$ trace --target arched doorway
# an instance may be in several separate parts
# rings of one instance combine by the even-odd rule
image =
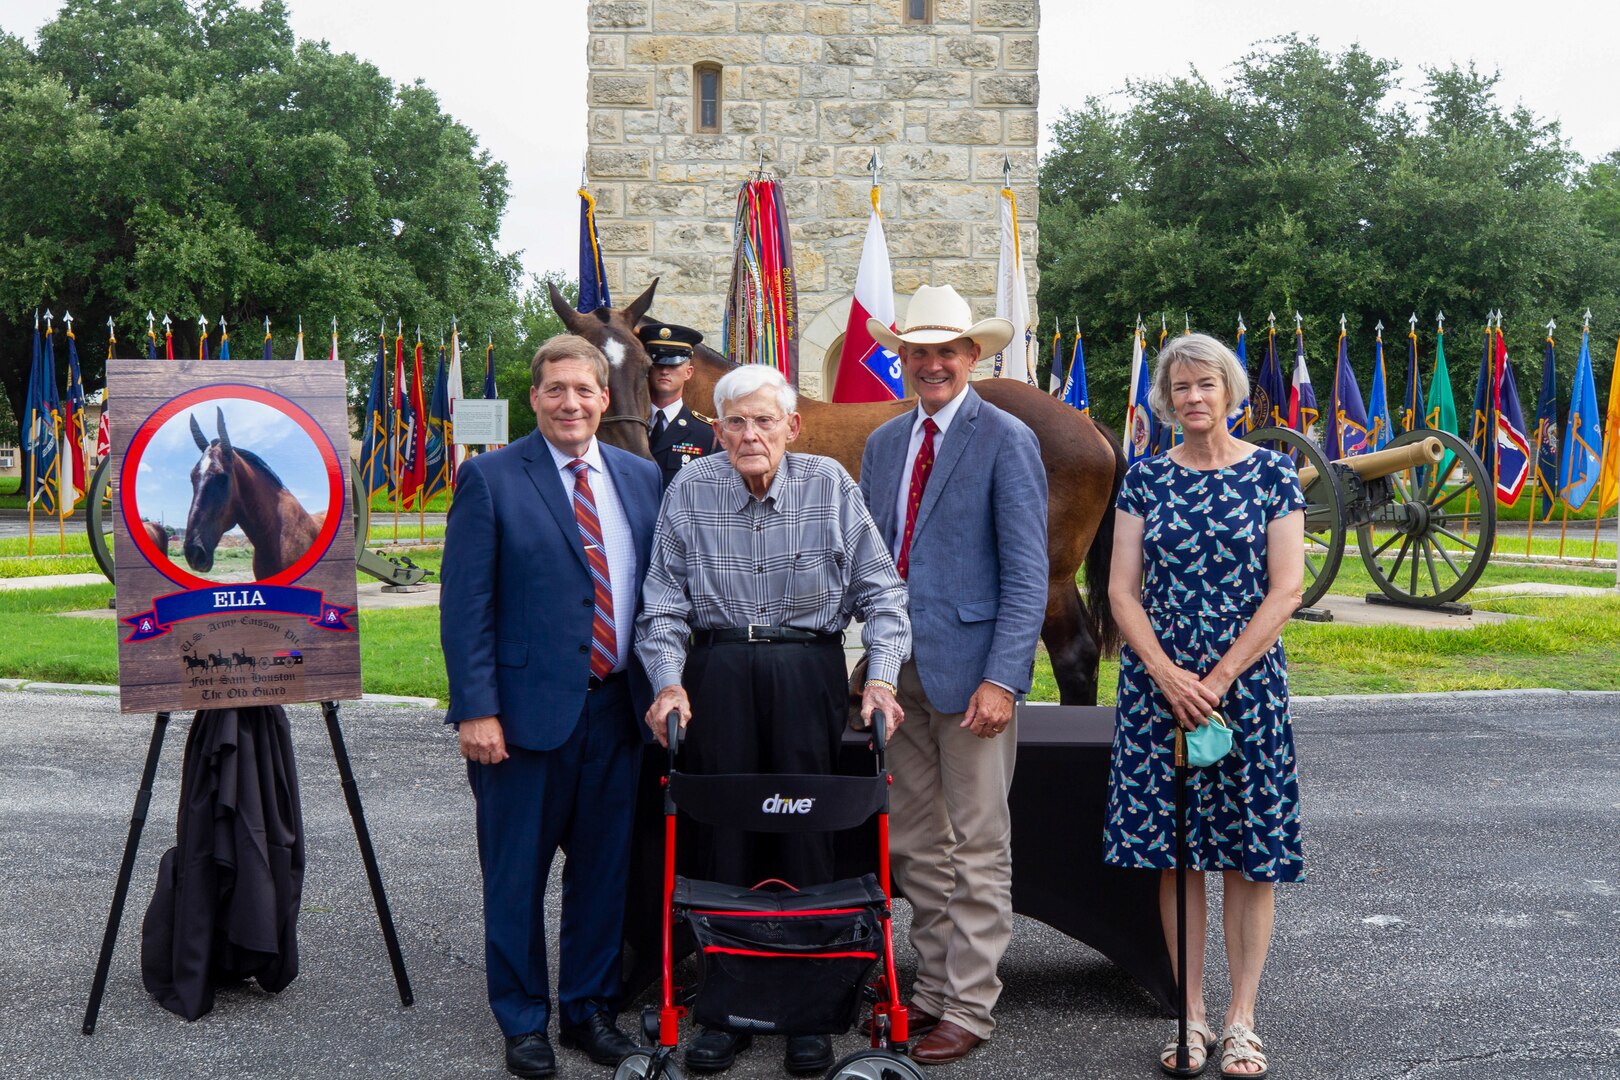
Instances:
[[[838,298],[822,310],[800,334],[800,391],[806,395],[823,401],[830,400],[836,381],[840,357],[853,299],[853,293]],[[897,319],[902,316],[911,298],[907,296],[896,296]]]

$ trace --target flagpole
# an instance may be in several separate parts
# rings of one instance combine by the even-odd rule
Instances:
[[[34,489],[36,485],[36,452],[31,447],[25,455],[24,481],[28,498],[29,529],[28,536],[28,554],[31,558],[34,553]],[[29,431],[33,428],[35,412],[33,408],[33,380],[37,371],[38,351],[36,347],[34,359],[35,363],[31,368],[28,398],[25,407],[26,416],[19,430],[19,442],[24,443],[29,437]],[[34,333],[37,342],[39,325],[39,313],[37,307],[34,311]]]
[[[1538,420],[1536,450],[1533,458],[1530,478],[1531,484],[1531,497],[1525,554],[1527,558],[1531,553],[1534,525],[1536,517],[1536,497],[1539,484],[1539,469],[1547,420],[1543,413],[1542,403],[1538,400]],[[1555,320],[1550,318],[1546,326],[1548,343],[1552,343],[1556,324]]]
[[[416,344],[413,363],[415,371],[415,385],[420,389],[422,380],[421,367],[422,346],[420,324],[416,329]],[[422,488],[418,489],[416,498],[419,514],[419,543],[425,543],[425,500],[424,493],[426,485],[425,479]],[[417,416],[418,430],[425,430],[426,416]],[[419,457],[419,461],[425,472],[425,462]]]
[[[62,498],[62,458],[67,456],[62,451],[62,421],[53,418],[50,422],[50,430],[57,441],[57,552],[64,555],[68,554],[68,500]]]
[[[1485,434],[1492,449],[1492,497],[1500,504],[1500,447],[1497,443],[1499,408],[1498,410],[1499,377],[1497,369],[1497,346],[1500,336],[1500,311],[1491,314],[1497,322],[1495,334],[1490,336],[1491,348],[1491,391],[1487,401],[1487,422]],[[1492,553],[1496,550],[1499,536],[1492,535]]]
[[[394,517],[393,544],[398,545],[399,518],[403,484],[400,469],[400,451],[399,440],[397,436],[399,428],[398,414],[397,409],[392,423],[391,440],[393,451],[393,470],[395,478],[394,497]],[[402,373],[402,317],[396,321],[396,357],[394,365],[395,396],[400,396],[403,404],[403,393],[397,384]]]
[[[1597,559],[1600,533],[1603,520],[1603,512],[1602,497],[1603,493],[1602,472],[1602,460],[1600,456],[1599,479],[1595,489],[1597,497],[1597,514],[1595,515],[1591,554],[1591,561],[1595,564]],[[1620,581],[1620,532],[1617,532],[1616,562],[1617,566],[1617,581]],[[1609,432],[1608,437],[1612,439],[1620,436],[1620,432]],[[1620,355],[1620,349],[1617,349],[1617,355]],[[1616,376],[1611,375],[1611,380]]]

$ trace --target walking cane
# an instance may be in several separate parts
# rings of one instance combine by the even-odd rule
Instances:
[[[1174,757],[1175,773],[1176,890],[1177,950],[1176,964],[1179,1011],[1177,1032],[1178,1038],[1175,1060],[1177,1075],[1187,1075],[1190,1070],[1190,1056],[1188,1033],[1187,929],[1185,924],[1187,903],[1186,880],[1187,845],[1186,838],[1186,799],[1187,765],[1185,733],[1178,720],[1176,724]]]

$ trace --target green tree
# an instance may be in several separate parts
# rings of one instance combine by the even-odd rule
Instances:
[[[1129,379],[1130,327],[1142,313],[1154,345],[1161,315],[1232,341],[1240,312],[1250,328],[1251,370],[1257,369],[1265,315],[1273,310],[1290,350],[1295,310],[1304,316],[1308,363],[1324,406],[1336,356],[1338,316],[1348,316],[1351,354],[1364,394],[1370,386],[1375,322],[1386,326],[1386,375],[1393,409],[1404,388],[1404,333],[1409,312],[1419,313],[1422,362],[1432,364],[1434,314],[1443,309],[1454,332],[1451,361],[1458,401],[1470,401],[1475,374],[1466,349],[1489,309],[1501,307],[1527,410],[1533,407],[1543,326],[1556,316],[1569,342],[1569,321],[1590,304],[1597,323],[1612,328],[1620,318],[1620,157],[1584,171],[1553,122],[1496,103],[1496,76],[1456,67],[1423,71],[1423,106],[1412,111],[1396,100],[1399,66],[1354,47],[1332,54],[1312,40],[1290,36],[1261,44],[1239,62],[1229,84],[1218,88],[1199,75],[1126,83],[1124,108],[1114,112],[1095,99],[1060,116],[1041,173],[1040,309],[1068,324],[1077,315],[1085,333],[1094,413],[1114,423],[1122,420]]]
[[[32,309],[71,307],[82,328],[102,327],[112,315],[126,356],[144,340],[146,310],[175,317],[177,354],[195,355],[197,313],[245,327],[273,318],[277,356],[291,357],[294,321],[302,314],[316,356],[332,316],[343,330],[355,398],[362,398],[379,319],[446,330],[454,312],[469,335],[484,326],[513,337],[518,317],[518,261],[495,246],[508,191],[505,167],[479,147],[474,133],[441,112],[435,94],[422,83],[397,87],[361,58],[293,37],[283,0],[265,0],[256,10],[230,0],[68,0],[33,49],[0,32],[0,260],[0,379],[14,410],[23,404]],[[92,389],[103,379],[99,338],[87,332],[81,353]]]

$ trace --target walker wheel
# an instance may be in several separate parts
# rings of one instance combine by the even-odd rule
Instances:
[[[654,1080],[661,1077],[667,1080],[684,1080],[684,1076],[672,1052],[666,1052],[662,1049],[651,1051],[644,1048],[638,1050],[621,1060],[613,1075],[613,1080]]]
[[[872,1049],[863,1049],[853,1053],[836,1063],[828,1073],[826,1080],[923,1080],[923,1074],[920,1068],[909,1059],[889,1051]]]

